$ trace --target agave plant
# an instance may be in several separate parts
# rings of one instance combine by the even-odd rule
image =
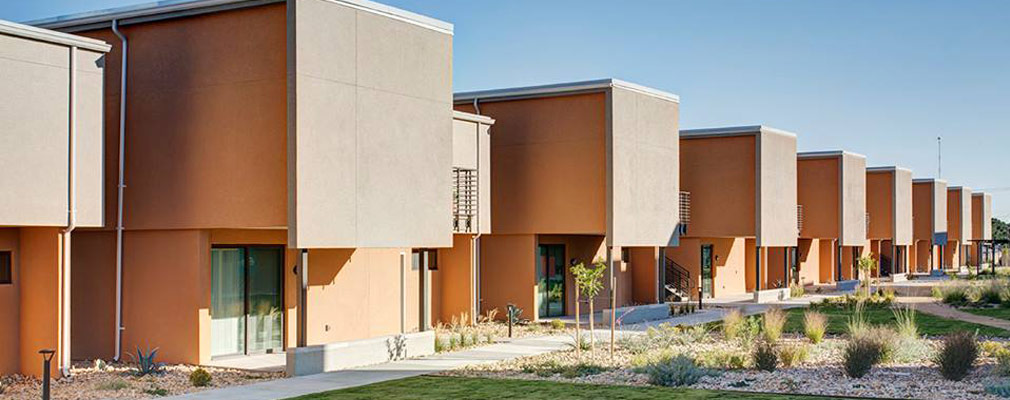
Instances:
[[[157,348],[151,350],[149,347],[147,352],[142,351],[138,345],[136,355],[133,356],[137,363],[137,370],[135,374],[138,376],[143,376],[162,372],[162,370],[165,364],[162,362],[156,362],[155,359],[159,349]]]

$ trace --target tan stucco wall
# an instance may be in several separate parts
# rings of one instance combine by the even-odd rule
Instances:
[[[253,228],[286,226],[286,164],[285,117],[286,64],[283,56],[286,44],[284,4],[276,4],[153,23],[129,25],[120,29],[130,39],[127,117],[126,164],[124,221],[129,229]],[[120,41],[109,29],[83,33],[114,45],[107,58],[105,89],[105,169],[106,227],[115,226],[119,121]]]
[[[491,233],[491,162],[490,157],[491,125],[475,121],[469,118],[456,118],[453,122],[453,168],[459,168],[476,169],[478,176],[478,225],[479,233],[486,234]]]
[[[0,140],[0,200],[0,226],[63,226],[68,224],[68,210],[70,131],[71,123],[75,128],[75,196],[76,222],[79,226],[99,226],[102,221],[102,122],[102,53],[78,48],[76,55],[75,109],[73,121],[70,112],[71,67],[70,46],[0,34],[0,92],[5,96],[0,111],[0,126],[4,127]]]
[[[842,212],[840,208],[841,191],[841,163],[839,157],[825,157],[827,158],[799,159],[797,167],[798,204],[803,206],[803,229],[800,233],[800,237],[807,238],[838,238],[840,233],[840,223]]]
[[[912,175],[911,171],[902,169],[895,172],[894,211],[895,218],[894,223],[894,244],[908,246],[913,243],[913,222]]]
[[[753,237],[755,233],[756,153],[757,155],[755,136],[736,136],[734,137],[722,137],[681,139],[681,189],[691,193],[691,222],[688,229],[687,237]]]
[[[971,240],[992,240],[992,226],[991,222],[992,214],[992,198],[990,194],[986,193],[974,193],[972,196],[972,231]]]
[[[797,239],[797,189],[796,136],[762,129],[759,139],[759,166],[757,188],[758,192],[757,233],[757,245],[764,247],[795,246]]]
[[[666,246],[676,244],[675,232],[679,219],[680,166],[679,161],[679,104],[673,101],[621,88],[613,88],[610,92],[610,127],[607,150],[607,199],[607,244],[611,246]]]
[[[841,157],[842,163],[842,179],[841,202],[842,206],[841,243],[845,246],[867,246],[866,195],[866,157],[850,153],[844,153]]]
[[[604,93],[585,94],[510,101],[480,103],[481,114],[496,119],[491,138],[491,217],[494,234],[606,234],[606,97]],[[459,110],[473,112],[472,106],[460,105]]]
[[[289,36],[288,135],[289,244],[296,248],[401,247],[447,247],[452,245],[449,184],[452,158],[452,35],[393,18],[323,0],[289,0],[288,15],[294,26]]]

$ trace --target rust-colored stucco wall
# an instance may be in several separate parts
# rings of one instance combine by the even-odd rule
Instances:
[[[874,239],[893,238],[894,216],[894,172],[868,172],[866,178],[866,209],[870,216],[868,237]]]
[[[100,358],[107,359],[114,356],[115,312],[116,301],[115,296],[115,235],[112,231],[78,230],[73,233],[72,269],[72,358],[76,360]]]
[[[481,113],[496,120],[491,137],[491,163],[492,175],[491,196],[492,224],[495,234],[606,234],[606,95],[602,93],[583,94],[510,101],[481,103]],[[456,106],[461,111],[473,112],[472,106]]]
[[[691,222],[688,233],[689,237],[751,237],[755,236],[756,145],[755,136],[746,136],[681,139],[681,189],[691,193]]]
[[[437,321],[448,323],[454,316],[458,318],[464,312],[470,318],[471,308],[474,303],[472,295],[472,245],[473,235],[465,234],[454,234],[453,239],[453,248],[438,249],[438,270],[431,273],[432,281],[432,317]]]
[[[20,340],[19,357],[20,369],[23,374],[41,376],[42,368],[39,350],[52,349],[57,351],[54,359],[60,359],[62,350],[59,346],[59,333],[62,327],[59,310],[62,299],[61,290],[61,250],[62,243],[58,228],[21,228],[19,238],[19,295],[20,303],[19,318],[20,324],[18,336]],[[58,363],[53,363],[51,371],[55,376],[58,367]]]
[[[657,270],[657,265],[659,254],[659,248],[651,247],[633,247],[628,249],[629,260],[624,260],[630,270],[632,282],[632,291],[631,302],[639,304],[650,304],[659,302],[661,300],[657,296],[658,281]]]
[[[528,319],[535,315],[535,295],[536,277],[535,272],[536,236],[531,234],[523,235],[496,235],[482,236],[481,243],[481,313],[497,308],[499,316],[503,316],[507,305],[511,303],[523,309]],[[507,281],[510,284],[500,284]]]
[[[121,29],[130,40],[127,115],[126,181],[124,217],[131,229],[284,227],[286,223],[287,192],[286,177],[286,19],[284,3],[127,26]],[[105,212],[107,228],[115,225],[121,57],[120,40],[108,29],[81,33],[111,43],[112,49],[106,57],[105,101]]]
[[[841,158],[826,158],[804,159],[798,160],[797,171],[798,203],[803,206],[803,229],[799,237],[808,238],[837,238],[840,234],[840,203],[841,194],[840,169]]]
[[[0,376],[19,373],[20,363],[20,330],[18,326],[20,322],[20,301],[19,288],[20,272],[18,259],[20,255],[19,246],[19,230],[15,228],[0,228],[0,251],[10,251],[11,255],[13,280],[11,284],[0,285],[0,323],[3,327],[0,331],[0,349],[4,349],[0,354]]]

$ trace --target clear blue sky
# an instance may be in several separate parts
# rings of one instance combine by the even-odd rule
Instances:
[[[382,0],[387,4],[455,23],[454,78],[456,91],[614,77],[680,94],[683,128],[752,124],[764,124],[798,133],[800,151],[844,149],[867,155],[869,165],[899,165],[912,168],[917,178],[937,175],[937,135],[943,136],[943,176],[952,185],[986,188],[1010,187],[1010,34],[1010,1],[841,1],[783,0],[689,1],[567,1]],[[39,0],[7,1],[0,5],[0,19],[19,21],[137,3],[133,0]],[[1010,190],[994,191],[995,216],[1010,219]]]

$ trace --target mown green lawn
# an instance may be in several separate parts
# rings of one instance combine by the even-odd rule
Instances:
[[[919,312],[915,315],[920,334],[938,336],[958,331],[977,331],[980,335],[992,337],[1010,337],[1010,331],[978,324],[943,318]],[[842,334],[847,333],[846,327],[852,311],[841,307],[822,307],[817,310],[826,315],[829,321],[827,333],[832,334]],[[871,324],[893,324],[895,320],[892,310],[888,308],[874,307],[869,307],[864,310],[866,320]],[[789,309],[785,331],[803,333],[803,316],[805,309]],[[1006,318],[1010,319],[1009,311]]]
[[[470,399],[474,400],[495,399],[534,399],[551,400],[574,399],[642,400],[668,399],[689,400],[728,399],[733,400],[782,400],[798,398],[812,400],[837,399],[829,397],[767,394],[650,387],[615,386],[501,379],[430,376],[412,378],[390,381],[359,387],[315,394],[294,398],[298,400],[364,399],[394,399],[417,400],[440,399]]]
[[[978,315],[991,317],[1006,320],[1010,320],[1010,308],[1002,307],[997,307],[995,308],[961,308],[958,310]]]

